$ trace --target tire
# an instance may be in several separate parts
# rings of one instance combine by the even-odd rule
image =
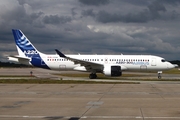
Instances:
[[[96,79],[97,77],[97,75],[92,73],[92,74],[89,75],[89,78],[92,79]]]

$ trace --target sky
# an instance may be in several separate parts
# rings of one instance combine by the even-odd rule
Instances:
[[[168,60],[180,60],[180,0],[0,0],[0,45],[0,61],[7,61],[6,56],[18,54],[17,53],[14,40],[12,33],[12,29],[21,29],[23,32],[38,50],[44,53],[51,54],[55,54],[54,49],[58,49],[65,54],[112,54],[119,55],[117,54],[148,55],[155,55],[160,56]]]

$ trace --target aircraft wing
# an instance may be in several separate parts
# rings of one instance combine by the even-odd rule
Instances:
[[[80,64],[80,65],[85,67],[87,71],[91,71],[96,70],[94,71],[99,71],[103,70],[103,67],[105,67],[101,64],[95,63],[88,61],[84,61],[79,59],[73,58],[66,56],[58,50],[56,49],[55,48],[56,53],[61,57],[65,58],[74,62],[74,64]]]

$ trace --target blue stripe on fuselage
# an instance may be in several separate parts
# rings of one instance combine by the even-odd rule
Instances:
[[[32,57],[31,61],[30,61],[33,66],[42,68],[46,69],[50,69],[41,58],[40,56],[38,57]]]

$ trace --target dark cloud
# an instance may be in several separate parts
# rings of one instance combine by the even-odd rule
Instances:
[[[73,17],[78,14],[75,12],[76,8],[72,8],[71,11]]]
[[[166,12],[166,9],[164,5],[158,1],[156,1],[154,2],[148,6],[149,13],[149,17],[150,15],[152,20],[159,18],[160,18],[160,13],[158,12]]]
[[[156,0],[162,3],[173,5],[176,5],[180,3],[180,0]]]
[[[88,17],[87,16],[95,17],[96,15],[93,11],[93,9],[87,9],[89,10],[84,10],[81,12],[82,16]]]
[[[0,36],[0,41],[2,45],[0,47],[0,60],[3,54],[12,54],[16,53],[16,49],[11,30],[13,28],[21,29],[36,47],[41,51],[47,53],[55,53],[54,48],[59,49],[66,53],[86,53],[90,54],[94,53],[101,54],[153,54],[172,59],[180,55],[180,45],[179,41],[180,37],[179,32],[180,27],[179,20],[180,13],[179,6],[180,0],[74,0],[70,1],[64,0],[55,0],[51,1],[47,0],[25,0],[1,0],[0,5],[1,9],[0,14]],[[11,48],[4,47],[6,45]]]
[[[16,0],[18,1],[20,5],[22,5],[26,3],[26,0]]]
[[[10,28],[14,27],[17,28],[21,26],[26,26],[28,23],[28,25],[32,25],[34,21],[35,21],[43,15],[44,15],[44,13],[40,11],[33,12],[31,13],[27,13],[27,9],[25,8],[28,6],[18,5],[17,6],[11,9],[12,10],[7,10],[6,13],[2,13],[1,16],[2,21],[3,19],[3,23],[0,24],[1,27],[5,28],[12,27]],[[8,26],[5,25],[9,24],[8,25]]]
[[[179,17],[179,16],[175,10],[171,11],[172,12],[167,13],[167,10],[163,3],[160,1],[154,1],[145,8],[147,9],[144,9],[139,12],[134,12],[125,14],[117,12],[111,13],[109,10],[107,13],[107,10],[101,10],[98,12],[97,13],[93,12],[93,9],[83,10],[81,14],[82,14],[83,17],[91,16],[92,17],[99,22],[106,23],[114,23],[118,22],[131,23],[144,23],[155,20],[160,20],[175,19]]]
[[[47,24],[55,24],[53,25],[59,24],[63,24],[69,22],[71,22],[72,18],[71,20],[71,17],[67,16],[61,16],[55,15],[51,15],[47,16],[47,15],[43,18],[43,22]]]
[[[140,13],[136,14],[131,14],[131,13],[124,15],[113,13],[115,14],[111,14],[105,11],[99,11],[98,14],[97,14],[95,19],[100,22],[105,23],[115,22],[119,22],[132,23],[130,22],[135,23],[143,23],[148,21],[149,20],[149,16],[147,15],[148,11],[144,11]]]
[[[118,22],[133,23],[143,23],[147,22],[151,19],[152,19],[150,15],[149,16],[150,12],[147,10],[145,10],[139,13],[135,14],[129,13],[125,15],[124,15],[120,13],[111,13],[107,12],[104,10],[100,11],[97,13],[93,12],[93,9],[88,9],[90,10],[83,10],[81,14],[82,14],[83,18],[84,17],[90,16],[93,17],[96,21],[104,23],[114,23]]]
[[[40,17],[40,16],[44,14],[43,12],[39,12],[37,13],[33,13],[29,15],[31,19],[36,19]]]
[[[79,0],[79,2],[85,5],[92,5],[96,6],[109,4],[110,1],[108,0]]]
[[[144,6],[148,5],[150,1],[153,1],[151,0],[116,0],[117,3],[118,1],[121,5],[123,2],[126,3],[131,4],[139,6]]]

